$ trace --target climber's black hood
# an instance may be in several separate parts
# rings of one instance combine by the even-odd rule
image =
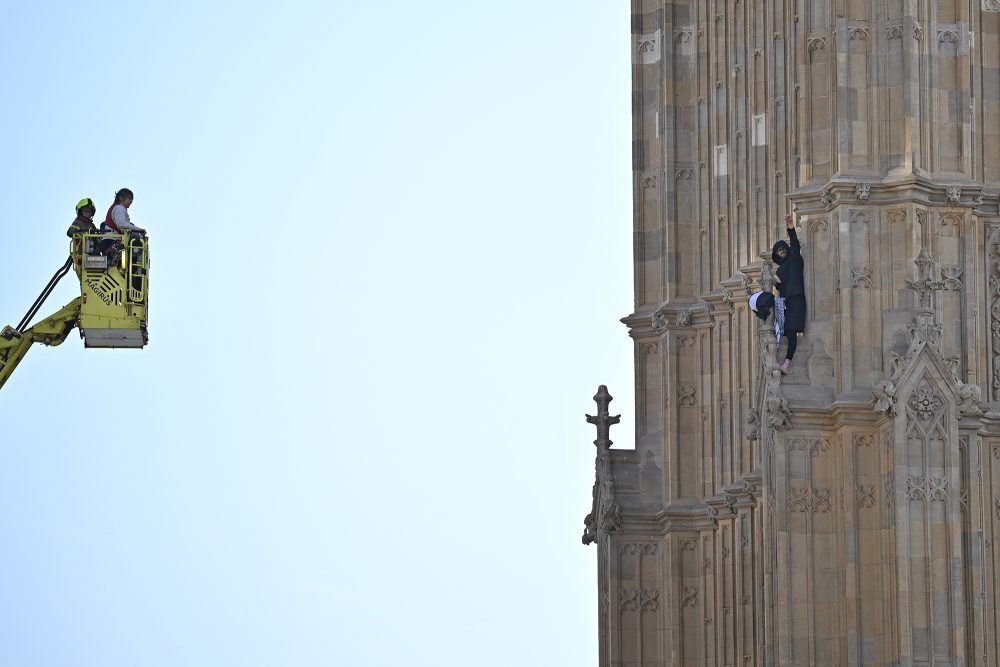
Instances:
[[[787,242],[782,239],[774,244],[771,256],[774,263],[779,265],[783,263],[787,257],[787,253],[790,253],[791,249]],[[778,256],[777,252],[779,248],[784,248],[786,251],[786,257],[784,258]]]

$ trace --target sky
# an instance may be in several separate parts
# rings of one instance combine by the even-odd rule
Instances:
[[[6,220],[0,278],[0,324],[16,324],[69,251],[65,232],[79,198],[94,197],[102,217],[121,186],[135,191],[131,220],[150,231],[150,344],[143,350],[85,350],[75,333],[61,347],[32,349],[0,395],[0,666],[571,666],[597,664],[596,553],[580,541],[594,477],[593,394],[607,383],[623,420],[611,433],[618,447],[633,445],[632,345],[620,320],[632,308],[629,3],[592,0],[469,2],[111,2],[88,2],[0,3],[0,155]],[[52,314],[80,293],[70,274],[40,311]]]

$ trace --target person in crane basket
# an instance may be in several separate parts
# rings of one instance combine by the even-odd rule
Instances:
[[[147,231],[132,224],[128,213],[128,209],[134,201],[134,194],[129,188],[123,188],[115,193],[114,203],[109,208],[105,219],[100,228],[101,232],[106,234],[111,233],[144,237]],[[122,247],[120,243],[113,243],[109,246],[106,240],[102,245],[102,249],[106,248],[114,252],[120,251]]]
[[[132,224],[128,214],[128,209],[134,200],[134,193],[126,187],[116,192],[114,202],[108,210],[106,218],[101,227],[102,232],[110,231],[121,234],[137,234],[141,236],[146,236],[147,231]]]
[[[76,217],[67,230],[67,234],[71,239],[74,235],[88,233],[97,233],[97,228],[93,220],[96,213],[96,207],[91,198],[84,198],[79,201],[76,206]]]

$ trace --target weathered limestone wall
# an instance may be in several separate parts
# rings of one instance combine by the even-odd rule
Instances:
[[[995,549],[1000,511],[1000,0],[632,0],[635,306],[624,320],[635,343],[636,450],[615,450],[599,435],[594,505],[584,539],[598,545],[601,666],[720,665],[988,665],[1000,660],[1000,549]],[[794,210],[806,265],[808,320],[789,377],[776,372],[774,336],[748,312],[745,295],[774,281],[768,249],[784,233],[781,217]]]

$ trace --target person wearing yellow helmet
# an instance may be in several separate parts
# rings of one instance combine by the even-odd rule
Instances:
[[[74,235],[86,233],[97,233],[97,228],[93,221],[96,211],[96,206],[91,198],[85,197],[78,202],[76,206],[76,217],[71,224],[66,235],[72,238]]]

